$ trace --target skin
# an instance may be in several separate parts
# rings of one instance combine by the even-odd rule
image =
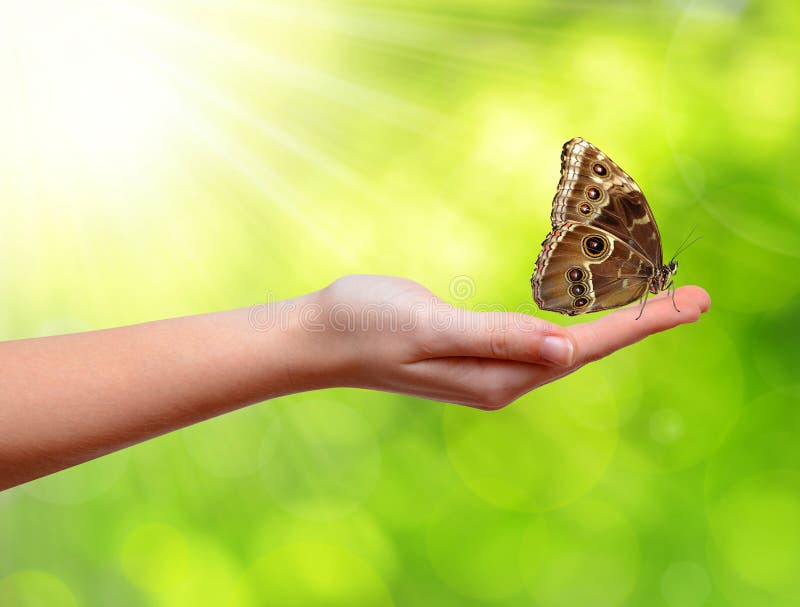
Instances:
[[[4,489],[249,404],[292,393],[343,386],[389,391],[490,410],[500,409],[528,392],[652,334],[698,320],[710,307],[709,295],[699,286],[677,289],[678,313],[665,293],[651,298],[641,319],[636,305],[565,328],[535,317],[513,313],[467,311],[447,305],[418,283],[395,277],[357,275],[343,277],[322,290],[292,300],[239,309],[76,334],[0,343],[0,437],[0,489]]]

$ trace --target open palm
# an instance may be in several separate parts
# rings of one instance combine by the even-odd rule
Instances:
[[[353,275],[342,277],[315,295],[322,308],[328,337],[321,340],[327,353],[342,362],[336,370],[339,384],[408,394],[487,409],[501,408],[531,390],[574,371],[582,366],[655,333],[697,320],[710,307],[710,298],[702,288],[693,286],[681,287],[676,293],[680,311],[676,311],[671,300],[664,294],[651,298],[642,317],[637,320],[638,306],[624,308],[581,324],[565,327],[529,315],[506,312],[473,312],[448,305],[420,284],[406,279],[385,276]]]

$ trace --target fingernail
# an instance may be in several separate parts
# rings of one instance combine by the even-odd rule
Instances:
[[[550,336],[546,336],[543,340],[540,352],[541,358],[552,363],[565,366],[571,365],[573,361],[573,344],[569,339],[562,337]]]

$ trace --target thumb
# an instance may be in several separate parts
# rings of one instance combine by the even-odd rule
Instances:
[[[517,313],[491,312],[474,312],[455,308],[452,320],[441,332],[430,351],[435,357],[460,356],[507,360],[556,366],[569,366],[573,364],[575,351],[574,339],[571,334],[559,326],[541,319]]]

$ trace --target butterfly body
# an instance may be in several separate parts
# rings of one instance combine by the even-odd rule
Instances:
[[[636,182],[596,147],[581,138],[575,138],[564,144],[561,159],[561,175],[551,214],[552,230],[543,243],[531,281],[533,296],[540,308],[573,315],[617,307],[670,288],[677,269],[676,261],[663,262],[660,235],[650,207]]]

